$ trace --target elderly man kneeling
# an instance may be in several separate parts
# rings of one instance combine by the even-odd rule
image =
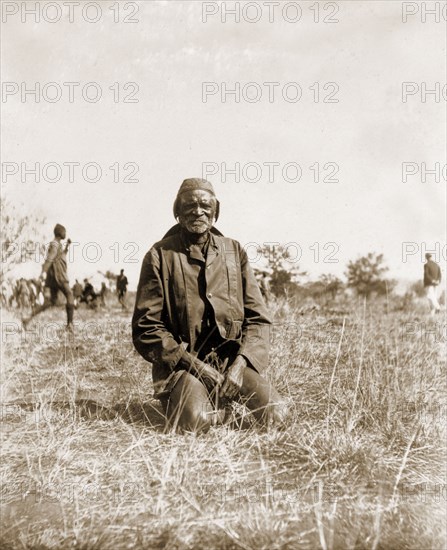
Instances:
[[[169,422],[183,431],[206,431],[218,421],[217,408],[233,400],[238,400],[247,406],[258,421],[283,421],[285,406],[278,393],[260,374],[268,362],[270,322],[263,299],[244,250],[238,242],[223,236],[213,225],[219,214],[219,206],[212,185],[205,180],[194,178],[185,180],[179,190],[174,205],[174,215],[179,223],[170,230],[164,239],[154,245],[145,256],[141,271],[132,323],[134,345],[142,357],[153,364],[152,372],[156,397],[160,399]]]

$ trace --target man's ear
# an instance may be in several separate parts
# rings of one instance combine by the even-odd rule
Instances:
[[[178,221],[180,216],[180,213],[182,205],[182,197],[180,196],[181,197],[177,197],[174,203],[173,208],[173,213],[176,220]]]
[[[219,216],[220,210],[220,203],[216,198],[216,208],[215,213],[214,220],[217,221]]]

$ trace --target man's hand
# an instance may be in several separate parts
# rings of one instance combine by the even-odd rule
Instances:
[[[47,276],[46,272],[44,270],[40,275],[40,279],[41,281],[45,281]]]
[[[240,390],[242,386],[243,380],[243,373],[248,364],[246,360],[242,355],[238,355],[233,363],[228,370],[226,374],[225,381],[220,391],[220,397],[225,397],[229,399],[236,397]]]
[[[213,389],[217,386],[220,387],[224,381],[224,376],[217,370],[210,365],[200,360],[185,350],[177,366],[187,371],[194,373],[209,389]]]
[[[220,387],[224,381],[224,376],[211,366],[195,358],[193,366],[193,369],[200,378],[202,378],[207,385],[210,384],[213,388],[216,386]]]

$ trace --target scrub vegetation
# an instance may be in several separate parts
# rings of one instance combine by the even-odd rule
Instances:
[[[199,436],[168,432],[158,403],[153,399],[150,366],[134,351],[130,335],[130,314],[113,307],[97,311],[79,308],[75,321],[75,336],[64,333],[62,309],[44,312],[24,333],[11,312],[3,311],[2,424],[2,478],[1,549],[162,549],[372,549],[445,549],[447,492],[445,474],[446,401],[445,323],[422,313],[387,310],[373,301],[352,302],[349,307],[300,310],[279,297],[269,305],[275,320],[271,333],[271,361],[266,375],[291,404],[286,427],[259,428],[241,405],[235,405],[227,423]]]

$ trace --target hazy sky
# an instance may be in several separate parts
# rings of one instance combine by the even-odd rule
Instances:
[[[269,242],[296,243],[301,249],[300,267],[315,276],[327,272],[342,275],[348,260],[370,251],[383,252],[393,276],[408,279],[421,277],[423,247],[444,249],[446,240],[446,182],[442,170],[446,163],[446,91],[446,23],[429,16],[424,24],[420,12],[402,21],[402,2],[360,1],[319,2],[319,22],[315,23],[315,2],[297,2],[302,11],[299,22],[287,22],[297,13],[293,7],[283,16],[284,1],[276,9],[272,23],[264,2],[250,8],[240,1],[241,20],[238,24],[230,14],[222,24],[221,13],[236,4],[192,1],[97,2],[103,12],[96,24],[84,20],[79,6],[70,24],[68,7],[61,8],[61,21],[48,23],[58,12],[39,1],[40,22],[22,12],[21,3],[5,2],[20,11],[8,16],[2,27],[2,80],[11,83],[3,95],[3,164],[2,194],[23,207],[25,212],[37,211],[48,218],[48,241],[56,221],[66,225],[70,239],[80,243],[68,268],[71,279],[104,270],[124,267],[134,287],[145,251],[173,225],[172,204],[182,179],[203,174],[203,163],[214,163],[218,173],[210,176],[221,204],[220,231],[244,244]],[[95,183],[84,180],[80,167],[96,162],[102,169],[102,178]],[[438,163],[442,174],[438,183],[432,174],[421,182],[421,162],[431,169]],[[20,163],[31,169],[37,161],[41,167],[41,182],[21,170]],[[43,173],[43,165],[53,162],[61,167],[60,182],[45,182],[56,174],[54,167]],[[83,99],[81,91],[88,82],[86,92],[93,99],[95,90],[102,89],[101,100],[91,103]],[[32,88],[40,84],[40,103],[30,94],[21,99],[23,87]],[[237,82],[242,90],[239,103],[230,93],[222,100],[222,89],[234,89]],[[240,182],[222,172],[222,166],[233,169],[240,164]],[[337,165],[339,182],[321,182]],[[138,165],[137,182],[123,181],[134,165]],[[417,173],[402,181],[403,162]],[[79,163],[70,183],[67,162]],[[440,90],[439,97],[423,94],[423,87]],[[274,180],[269,182],[268,163],[275,163]],[[69,101],[69,87],[62,83],[73,82],[74,102]],[[414,253],[403,263],[402,246]],[[203,83],[216,93],[203,98]],[[219,12],[203,21],[203,9]],[[86,11],[87,18],[95,18],[95,6]],[[49,102],[60,89],[63,93],[59,101]],[[123,23],[124,16],[140,20],[136,23]],[[127,252],[137,263],[123,263]],[[410,95],[402,102],[402,83]],[[92,259],[101,252],[98,262],[87,262],[86,253]],[[330,252],[337,263],[323,262]],[[302,172],[299,182],[294,167],[298,164]],[[302,94],[299,101],[292,102],[298,89]],[[318,161],[320,182],[314,181]],[[324,24],[323,17],[339,22]],[[138,102],[123,103],[124,96]],[[258,13],[260,21],[249,23]],[[94,180],[93,168],[86,175]]]

